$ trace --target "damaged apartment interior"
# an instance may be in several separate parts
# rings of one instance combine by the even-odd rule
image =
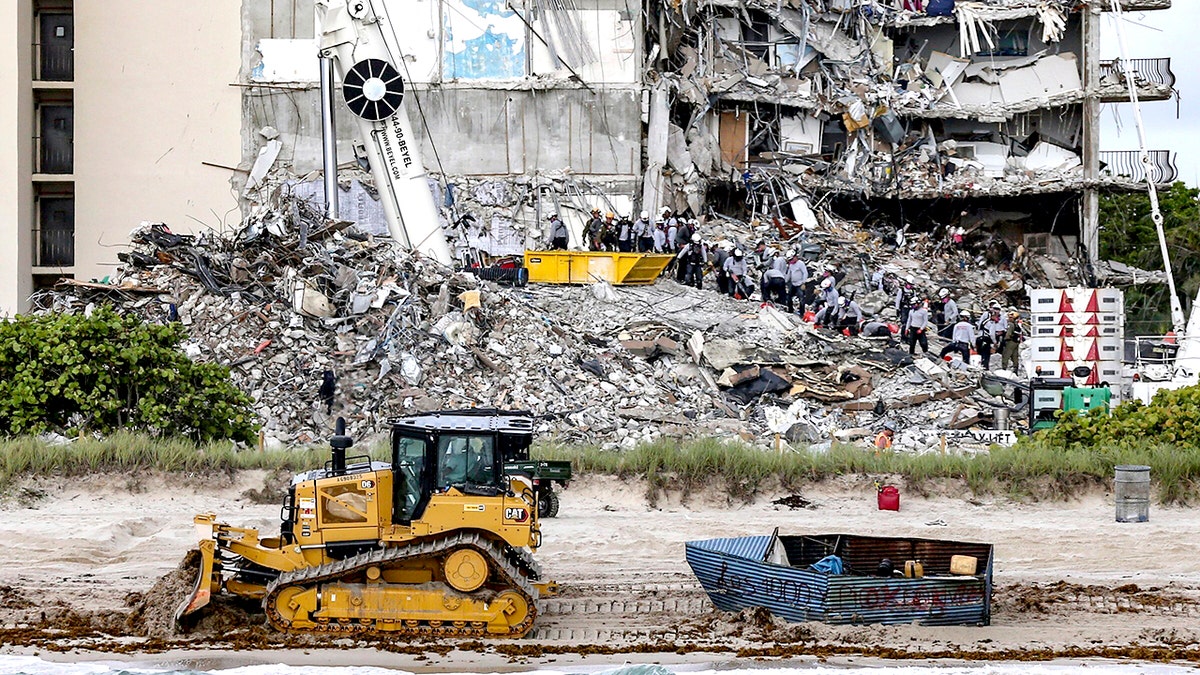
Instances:
[[[499,256],[546,245],[545,213],[560,212],[572,229],[571,246],[582,247],[581,227],[591,207],[627,215],[664,206],[698,217],[716,228],[777,221],[814,225],[819,217],[855,220],[875,228],[942,233],[948,226],[999,237],[1014,249],[1095,260],[1098,191],[1135,189],[1146,171],[1133,152],[1103,153],[1098,125],[1102,103],[1129,102],[1126,66],[1142,101],[1162,101],[1175,96],[1169,59],[1141,58],[1124,63],[1099,59],[1100,25],[1111,0],[778,0],[562,0],[556,1],[420,0],[395,29],[416,94],[415,121],[424,134],[424,159],[459,242]],[[249,161],[266,153],[271,162],[252,174],[244,192],[248,211],[260,206],[279,181],[320,200],[314,172],[320,168],[320,122],[309,2],[295,0],[289,10],[244,9],[255,50],[246,63],[244,148]],[[352,218],[383,229],[382,215],[371,205],[369,177],[349,172],[341,179]],[[339,155],[346,170],[357,165],[353,132],[344,109],[339,120]],[[1164,184],[1176,178],[1170,151],[1151,152],[1153,179]],[[1123,0],[1124,9],[1168,8],[1167,0]]]

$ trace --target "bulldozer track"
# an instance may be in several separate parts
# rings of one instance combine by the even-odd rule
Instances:
[[[314,628],[296,629],[302,632],[372,634],[402,637],[519,637],[528,632],[538,613],[537,600],[540,593],[526,579],[511,558],[516,557],[522,566],[531,565],[534,571],[538,565],[526,551],[501,546],[477,533],[455,535],[410,546],[382,548],[338,561],[282,574],[268,585],[262,603],[270,624],[284,632],[291,630],[291,622],[277,611],[274,600],[282,590],[291,586],[308,586],[340,578],[368,567],[441,554],[457,548],[473,548],[485,556],[491,568],[502,576],[505,583],[525,596],[530,609],[524,621],[514,626],[505,634],[489,633],[484,622],[468,622],[457,626],[453,620],[434,622],[413,622],[418,625],[391,628],[385,631],[377,629],[373,620],[331,621],[319,624]]]
[[[657,600],[638,599],[622,600],[593,599],[573,600],[564,600],[552,599],[544,601],[539,609],[543,616],[558,616],[612,614],[634,614],[641,615],[667,613],[697,614],[713,610],[711,603],[706,597],[694,597]]]

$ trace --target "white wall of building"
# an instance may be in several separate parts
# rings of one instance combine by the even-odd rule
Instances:
[[[30,178],[32,169],[32,121],[33,113],[30,54],[32,17],[29,0],[0,0],[0,63],[7,64],[0,68],[0,316],[11,316],[22,309],[31,289],[30,267],[32,255],[32,186]]]
[[[230,191],[230,171],[203,165],[202,161],[236,167],[241,159],[242,90],[236,86],[242,55],[241,0],[118,2],[111,0],[75,0],[75,84],[76,279],[100,278],[112,272],[130,231],[142,221],[166,221],[175,231],[190,232],[239,223],[236,194]]]

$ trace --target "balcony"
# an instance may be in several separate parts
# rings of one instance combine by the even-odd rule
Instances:
[[[1140,11],[1163,10],[1171,8],[1172,4],[1172,0],[1121,0],[1121,6],[1123,11]],[[1111,11],[1111,0],[1101,0],[1100,7],[1102,11]]]
[[[37,196],[37,227],[33,229],[34,259],[34,267],[69,267],[74,265],[75,251],[75,210],[74,195],[64,192],[50,192],[51,187],[45,186],[47,193]]]
[[[1175,182],[1178,177],[1178,170],[1174,163],[1174,153],[1167,150],[1153,150],[1148,152],[1148,164],[1143,166],[1139,151],[1101,151],[1099,155],[1102,181],[1117,184],[1138,184],[1146,182],[1147,172],[1154,182],[1161,185]]]
[[[70,230],[56,229],[34,229],[35,267],[70,267],[74,265],[74,232]]]
[[[1145,101],[1166,100],[1173,96],[1176,79],[1171,67],[1171,58],[1150,58],[1148,59],[1130,59],[1127,63],[1136,83],[1139,100]],[[1129,102],[1130,98],[1125,78],[1125,68],[1120,59],[1100,61],[1100,92],[1102,102],[1107,103]]]
[[[38,14],[38,41],[33,45],[34,49],[35,79],[44,82],[69,82],[73,80],[74,70],[74,37],[73,14],[65,12],[56,12],[48,11]]]

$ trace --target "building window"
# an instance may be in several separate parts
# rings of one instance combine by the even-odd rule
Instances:
[[[74,198],[65,196],[39,197],[38,202],[38,214],[39,230],[35,233],[36,257],[36,267],[69,267],[74,265],[74,240],[75,228]]]
[[[73,15],[69,13],[56,13],[42,12],[38,16],[40,38],[39,47],[39,79],[43,81],[73,81],[73,44],[74,38]]]
[[[73,106],[69,104],[44,104],[39,107],[39,119],[40,131],[38,139],[39,151],[38,173],[50,174],[69,174],[73,172]]]

